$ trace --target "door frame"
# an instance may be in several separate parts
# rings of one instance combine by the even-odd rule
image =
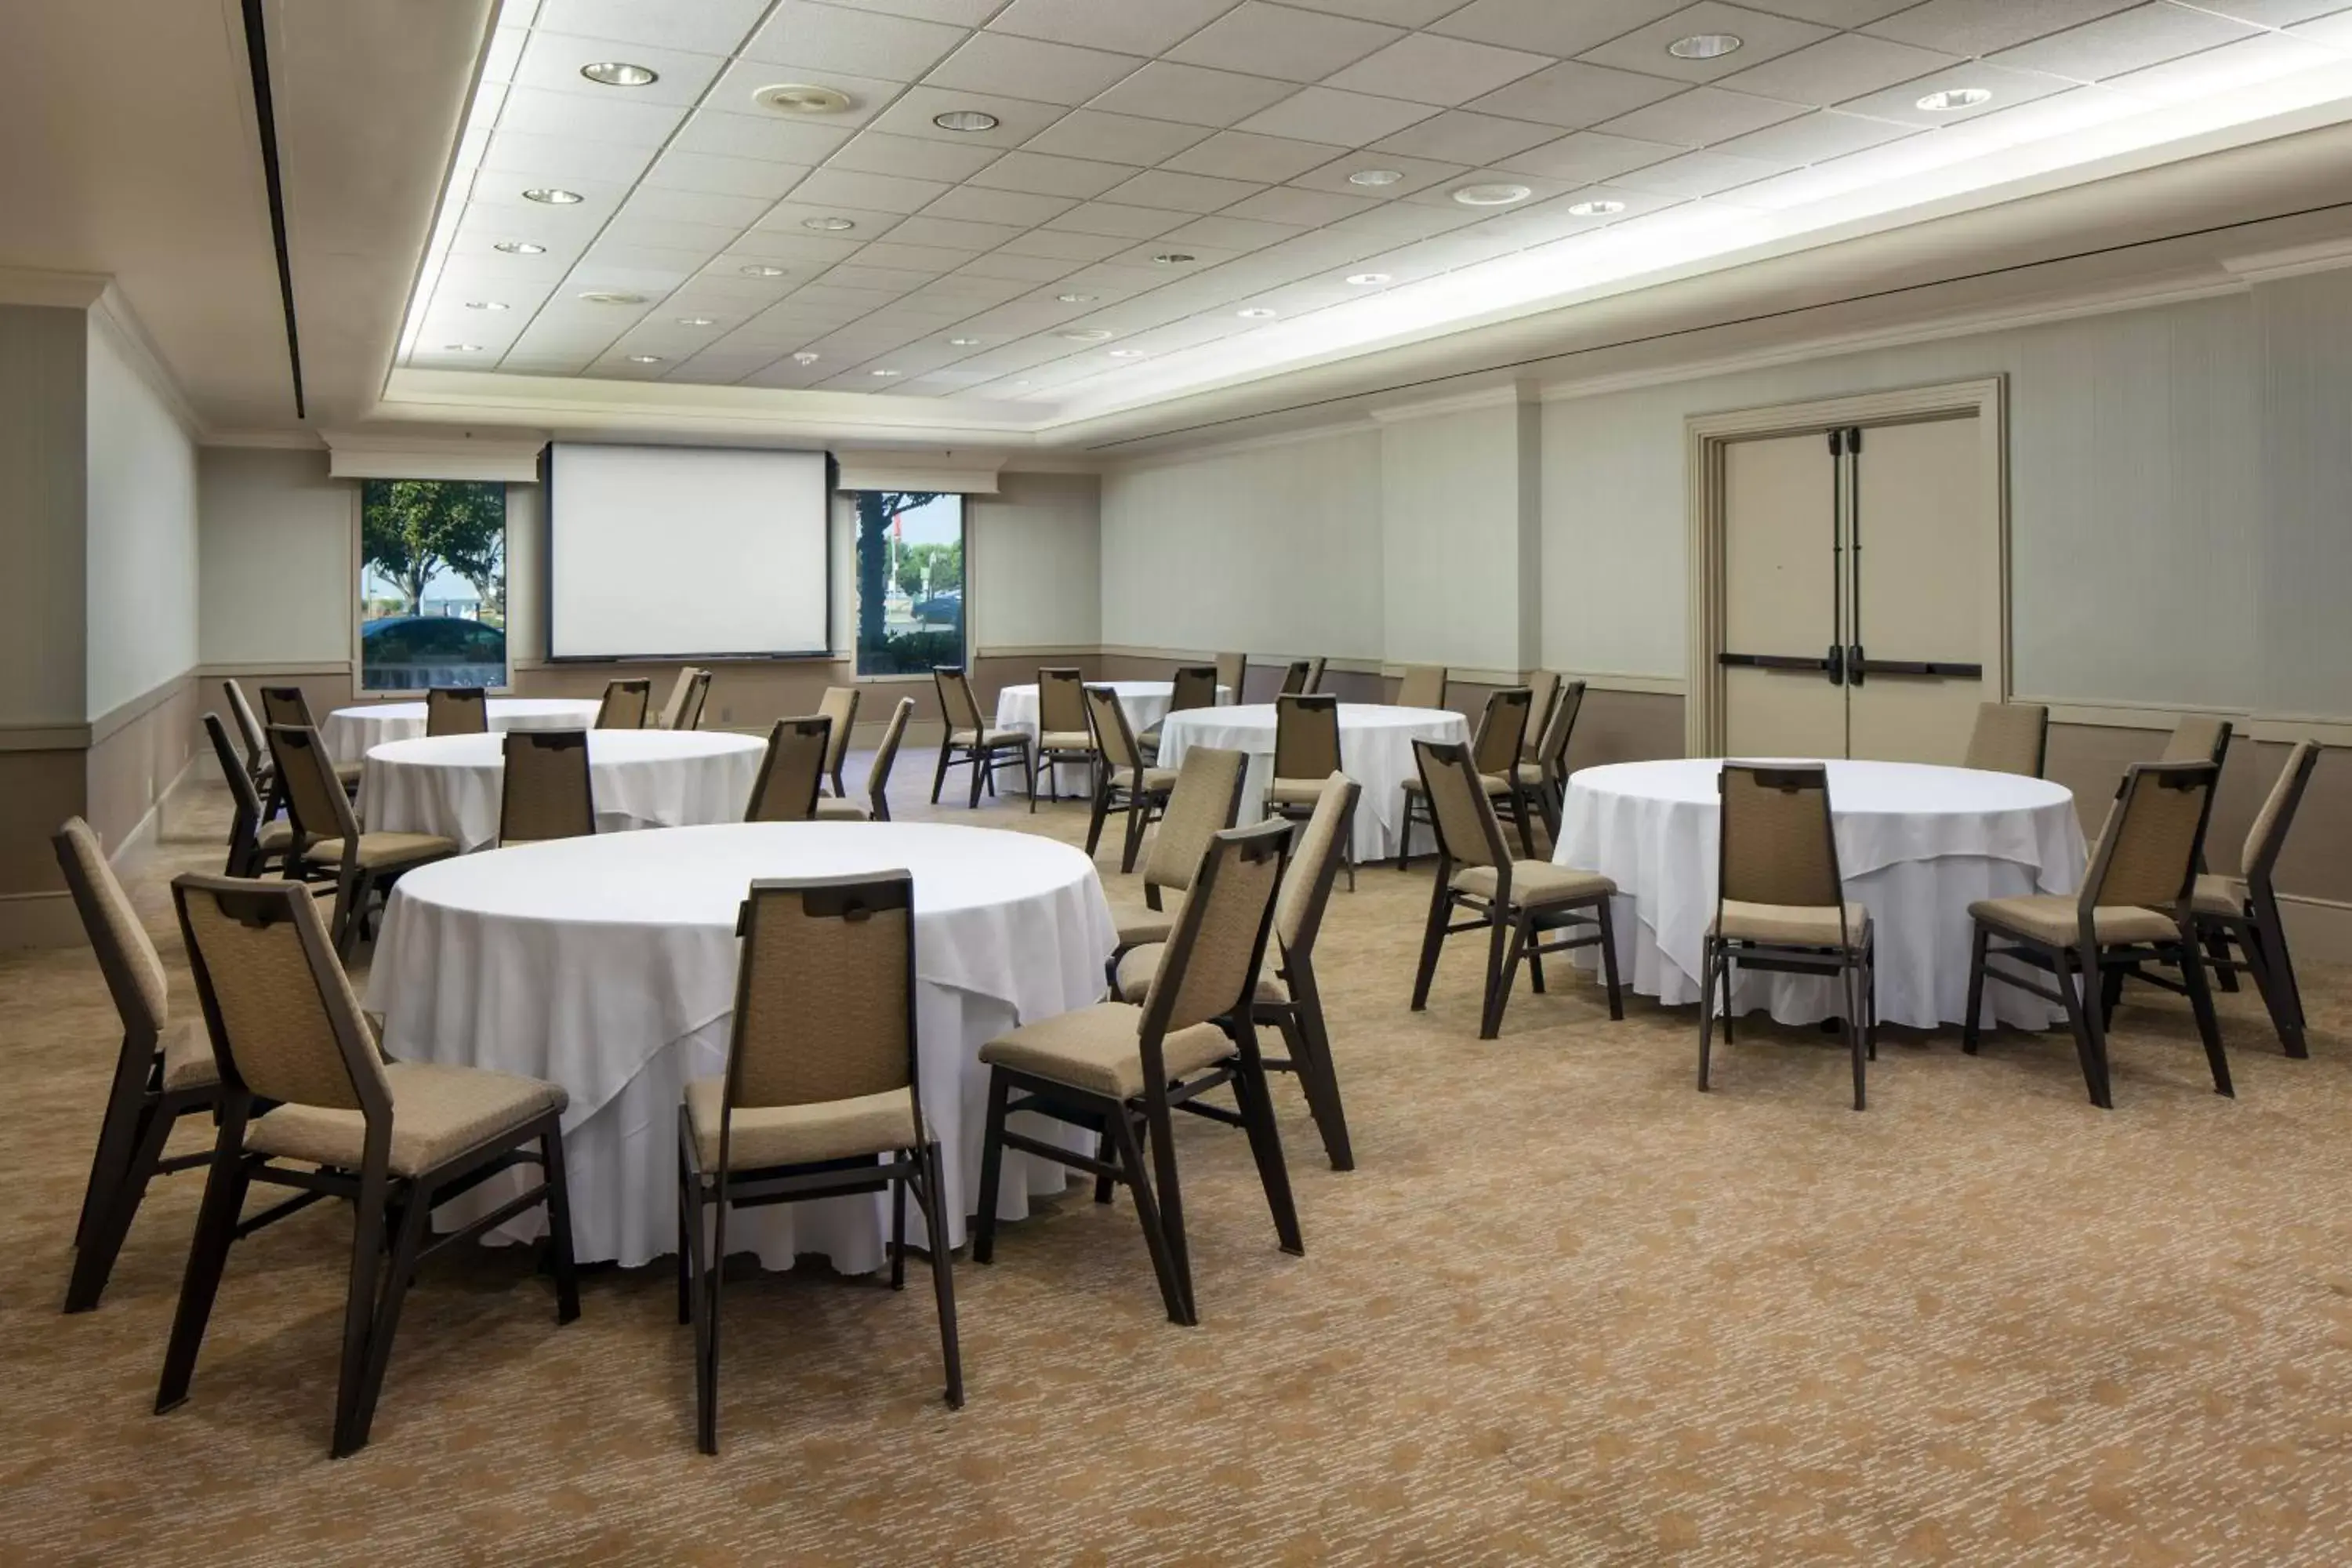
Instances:
[[[1955,416],[1978,418],[1980,439],[1979,478],[1989,504],[1982,509],[1996,568],[1998,629],[1988,681],[2002,701],[2011,696],[2011,586],[2005,410],[2006,376],[1686,416],[1685,424],[1688,675],[1685,706],[1686,755],[1700,757],[1722,754],[1726,700],[1724,674],[1717,657],[1723,651],[1726,603],[1724,451],[1735,441]]]

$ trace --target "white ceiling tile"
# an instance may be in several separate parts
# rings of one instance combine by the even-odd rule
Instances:
[[[1459,105],[1555,62],[1551,57],[1429,34],[1412,34],[1328,79],[1325,86],[1436,104]]]
[[[992,31],[974,34],[925,79],[929,86],[971,89],[1069,105],[1084,103],[1143,64],[1139,58]]]
[[[827,166],[814,171],[794,189],[794,203],[817,207],[906,214],[918,211],[950,188],[945,183],[852,172]]]
[[[1090,107],[1106,111],[1215,127],[1229,126],[1284,99],[1295,89],[1291,84],[1261,77],[1154,60],[1097,99]]]
[[[1205,247],[1234,253],[1254,250],[1296,237],[1301,231],[1298,226],[1221,216],[1201,218],[1160,237],[1160,242],[1189,249]]]
[[[604,96],[602,101],[620,100],[691,108],[727,62],[724,55],[689,52],[642,44],[619,45],[615,40],[578,37],[542,29],[532,31],[511,76],[515,85],[530,89]],[[634,87],[617,88],[598,83],[580,75],[583,66],[614,59],[617,56],[657,72],[656,81]]]
[[[1771,0],[1770,7],[1775,13],[1837,27],[1857,27],[1913,6],[1919,0]]]
[[[2135,0],[1926,0],[1923,4],[1867,26],[1866,32],[1962,57],[1981,56],[2127,8]]]
[[[1919,133],[1916,126],[1825,110],[1790,120],[1715,145],[1715,152],[1790,166],[1807,164],[1842,156]]]
[[[709,108],[793,122],[808,122],[846,132],[866,123],[906,89],[903,80],[852,75],[795,62],[783,63],[738,58],[717,79],[705,101]],[[851,105],[844,110],[818,115],[790,114],[762,106],[755,97],[761,89],[777,85],[814,83],[836,89],[848,96]]]
[[[1380,205],[1373,199],[1282,186],[1269,189],[1223,210],[1223,216],[1273,221],[1311,228]]]
[[[1966,62],[1876,92],[1841,101],[1836,107],[1849,112],[1937,128],[1959,124],[2063,91],[2074,85],[2063,79],[2038,73],[2008,70],[1981,62]],[[1987,102],[1970,110],[1931,110],[1919,108],[1919,100],[1936,92],[1967,88],[1988,89],[1994,96]]]
[[[837,266],[824,275],[821,282],[827,286],[865,289],[896,296],[919,287],[935,275],[925,272],[915,272],[866,266],[861,260]]]
[[[1163,166],[1171,171],[1256,181],[1283,180],[1328,162],[1332,149],[1327,145],[1228,131],[1215,133],[1182,153],[1167,159]]]
[[[1705,0],[1582,54],[1580,58],[1590,62],[1699,82],[1710,81],[1819,41],[1830,35],[1826,27],[1713,0]],[[1679,39],[1699,34],[1726,34],[1741,39],[1740,47],[1729,54],[1704,59],[1685,59],[1669,53],[1669,46]]]
[[[658,220],[670,219],[723,226],[737,232],[754,222],[769,209],[773,201],[756,197],[682,191],[648,185],[638,188],[620,205],[620,217]]]
[[[1716,88],[1696,88],[1609,121],[1601,128],[1613,134],[1697,147],[1746,133],[1805,112],[1803,106]]]
[[[1082,109],[1071,112],[1026,143],[1026,151],[1149,166],[1154,165],[1200,141],[1209,133],[1205,126]]]
[[[1708,195],[1780,173],[1786,165],[1704,151],[1696,152],[1614,178],[1610,185],[1668,195],[1695,197]]]
[[[983,94],[969,89],[951,89],[919,85],[908,89],[872,121],[875,129],[892,134],[945,141],[968,146],[1016,147],[1045,128],[1064,112],[1058,106],[1030,100]],[[994,115],[1000,123],[993,129],[974,133],[945,131],[934,123],[934,117],[947,111],[974,109]]]
[[[2296,72],[2340,63],[2339,55],[2284,33],[2262,32],[2221,47],[2107,79],[2106,88],[2157,102],[2188,101],[2221,90],[2251,85]]]
[[[672,150],[661,153],[643,179],[647,186],[712,194],[782,199],[808,171],[806,166]]]
[[[1556,138],[1558,127],[1461,110],[1446,110],[1375,143],[1372,152],[1392,153],[1474,165],[1490,163]]]
[[[1049,221],[1045,227],[1092,235],[1116,236],[1130,238],[1149,238],[1170,231],[1191,220],[1195,215],[1189,211],[1166,211],[1091,201]]]
[[[1187,244],[1180,247],[1170,237],[1164,237],[1129,248],[1108,258],[1108,265],[1140,268],[1150,267],[1164,284],[1232,258],[1236,252],[1220,250],[1200,245]],[[1171,257],[1171,265],[1157,265],[1159,257]],[[1190,258],[1182,261],[1172,259],[1179,257]]]
[[[967,35],[962,27],[804,0],[783,0],[740,52],[744,58],[801,66],[816,72],[846,72],[861,77],[901,82],[913,81],[956,47]],[[830,78],[820,75],[814,79],[835,86]]]
[[[1336,223],[1326,231],[1333,236],[1362,240],[1379,247],[1416,240],[1478,222],[1486,215],[1448,201],[1435,205],[1403,200]]]
[[[1256,73],[1303,82],[1318,81],[1402,37],[1400,29],[1321,12],[1301,10],[1260,0],[1246,0],[1167,52],[1167,58],[1182,63]]]
[[[1461,5],[1464,0],[1287,0],[1291,4],[1311,9],[1405,27],[1421,27]]]
[[[1472,171],[1458,181],[1419,192],[1404,199],[1412,204],[1466,213],[1471,222],[1485,224],[1505,216],[1547,201],[1570,188],[1572,183],[1491,168]],[[1453,190],[1471,185],[1508,184],[1522,186],[1529,192],[1528,197],[1505,207],[1468,207],[1454,200]]]
[[[2263,26],[2283,27],[2314,18],[2352,10],[2352,0],[2198,0],[2200,7]]]
[[[1129,237],[1059,230],[1048,226],[1038,228],[1005,243],[997,253],[1065,260],[1074,264],[1097,261],[1124,247]],[[1172,227],[1187,215],[1164,215],[1171,220],[1169,226]]]
[[[1398,155],[1359,152],[1349,153],[1295,178],[1287,183],[1313,190],[1357,197],[1369,197],[1381,201],[1391,200],[1466,172],[1467,165]],[[1358,172],[1375,168],[1400,174],[1401,180],[1385,185],[1363,186],[1352,183],[1349,176]]]
[[[923,209],[923,216],[996,225],[1021,226],[1042,223],[1076,205],[1073,198],[983,188],[966,185],[951,189]]]
[[[962,180],[999,156],[999,150],[992,146],[962,144],[940,140],[898,136],[868,130],[856,134],[827,161],[827,167],[839,170],[950,182]]]
[[[502,170],[525,177],[523,184],[559,184],[583,190],[593,187],[608,192],[620,190],[639,177],[652,156],[651,149],[500,130],[488,137],[478,166],[483,170]]]
[[[1012,226],[953,220],[926,216],[919,216],[902,220],[892,233],[895,242],[972,250],[992,248],[1017,236],[1021,230]]]
[[[803,254],[814,254],[808,242],[830,247],[861,245],[894,229],[903,219],[897,215],[880,208],[847,209],[800,201],[796,193],[794,199],[776,205],[754,226],[753,233],[763,231],[784,234],[803,247]],[[845,230],[811,228],[811,220],[829,222],[837,217],[846,217],[855,226]]]
[[[971,178],[970,184],[986,188],[1078,198],[1097,195],[1135,174],[1135,169],[1127,165],[1024,152],[1010,153]]]
[[[1049,281],[1064,275],[1081,264],[1073,258],[1034,256],[999,250],[972,258],[961,269],[963,274],[992,279],[1034,282]]]
[[[869,240],[895,229],[900,221],[880,214],[858,214],[855,235],[814,232],[803,227],[802,218],[816,211],[787,203],[772,209],[766,217],[737,238],[730,249],[760,260],[784,261],[799,275],[848,258]]]
[[[1953,57],[1857,33],[1845,33],[1724,79],[1722,84],[1728,89],[1793,102],[1818,105],[1832,104],[1961,63]]]
[[[1674,0],[1476,0],[1431,25],[1433,31],[1508,47],[1557,56],[1577,55],[1678,8]]]
[[[766,9],[769,0],[702,0],[689,7],[681,7],[670,0],[544,0],[535,22],[539,27],[583,36],[718,54],[732,53]]]
[[[498,129],[582,142],[610,142],[635,147],[656,148],[668,139],[687,112],[681,106],[651,102],[617,102],[580,94],[517,88],[507,93]]]
[[[1565,129],[1582,129],[1685,90],[1683,84],[1655,77],[1568,60],[1539,71],[1472,102],[1475,110],[1502,117],[1538,121]]]
[[[1156,56],[1233,6],[1234,0],[1140,0],[1137,3],[1104,4],[1099,0],[1014,0],[989,24],[992,30],[1140,56]]]
[[[1146,171],[1103,193],[1106,200],[1118,205],[1163,208],[1202,213],[1213,212],[1255,194],[1264,186],[1259,184],[1163,171]]]
[[[785,120],[776,116],[727,112],[706,108],[697,110],[669,144],[672,150],[809,165],[821,163],[848,139],[849,129]]]
[[[969,249],[906,244],[894,236],[891,239],[868,245],[856,254],[857,263],[936,276],[960,268],[971,258]]]
[[[1360,146],[1398,131],[1437,111],[1432,106],[1310,86],[1241,122],[1239,128],[1252,132],[1327,143],[1340,147]]]
[[[1550,178],[1590,183],[1680,155],[1686,149],[1675,144],[1652,142],[1593,132],[1580,132],[1498,161],[1498,166],[1506,171],[1531,174]]]
[[[1996,54],[1990,62],[2014,68],[2037,70],[2085,81],[2096,81],[2246,37],[2256,30],[2246,24],[2159,0]]]

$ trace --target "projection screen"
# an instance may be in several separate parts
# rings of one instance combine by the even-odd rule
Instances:
[[[824,453],[556,443],[549,456],[549,649],[551,658],[659,658],[822,654],[830,650],[827,461]]]

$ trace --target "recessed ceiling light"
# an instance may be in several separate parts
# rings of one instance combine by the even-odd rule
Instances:
[[[1974,88],[1957,88],[1929,93],[1916,100],[1916,107],[1924,110],[1940,112],[1958,110],[1979,106],[1990,100],[1993,94],[1988,89]]]
[[[466,301],[466,308],[469,310],[490,311],[506,311],[510,307],[505,302],[487,300]]]
[[[1511,205],[1527,199],[1532,193],[1529,187],[1514,184],[1485,184],[1458,187],[1451,193],[1453,199],[1459,205],[1481,207]]]
[[[537,255],[545,253],[545,246],[525,241],[509,240],[494,243],[494,249],[502,253],[513,255]]]
[[[1076,292],[1057,294],[1056,298],[1059,302],[1069,304],[1077,304],[1094,302],[1097,297],[1092,293]]]
[[[581,293],[578,297],[582,301],[594,304],[622,306],[640,304],[645,303],[646,296],[636,293],[596,290]]]
[[[872,376],[887,378],[898,376],[902,373],[894,369],[875,369],[869,373]]]
[[[697,328],[709,327],[716,324],[715,319],[703,316],[687,316],[676,319],[677,324]]]
[[[1734,34],[1716,32],[1696,34],[1678,39],[1668,45],[1667,52],[1675,58],[1691,60],[1707,60],[1727,56],[1742,47],[1744,39]]]
[[[625,356],[630,363],[640,364],[652,364],[664,363],[663,356],[640,353],[635,353]]]
[[[579,72],[583,77],[600,84],[617,87],[635,87],[651,84],[658,79],[658,73],[650,68],[632,63],[614,61],[599,61],[583,66]]]
[[[1611,216],[1624,211],[1625,204],[1621,201],[1607,199],[1594,199],[1573,204],[1567,209],[1571,216]]]
[[[1271,308],[1254,307],[1240,310],[1237,313],[1240,318],[1254,320],[1272,319],[1278,313]]]
[[[525,189],[522,194],[525,198],[541,204],[562,205],[581,204],[584,199],[580,193],[558,187],[533,187]]]
[[[1181,252],[1164,252],[1155,254],[1150,258],[1153,264],[1164,266],[1175,266],[1192,263],[1198,258],[1192,254]]]
[[[1381,272],[1366,272],[1348,276],[1345,279],[1348,284],[1359,286],[1372,286],[1384,284],[1391,280],[1391,275]]]
[[[1066,341],[1081,342],[1095,342],[1109,340],[1114,334],[1110,330],[1095,328],[1091,329],[1079,329],[1063,332],[1059,335]]]
[[[1110,357],[1126,359],[1143,357],[1143,352],[1130,349],[1108,351]]]
[[[1404,176],[1400,171],[1378,168],[1356,171],[1348,176],[1349,183],[1359,186],[1374,187],[1387,186],[1401,182]]]
[[[977,337],[961,336],[950,338],[948,342],[952,346],[978,346],[984,341]]]
[[[846,232],[856,227],[854,221],[837,216],[808,217],[803,220],[803,227],[822,232]]]
[[[469,343],[451,343],[444,345],[446,352],[471,353],[483,352],[483,345]]]
[[[845,93],[832,88],[808,84],[789,83],[761,87],[751,94],[756,103],[773,111],[792,115],[818,115],[842,112],[853,107],[853,100]]]
[[[750,264],[741,266],[739,270],[742,275],[758,278],[775,278],[786,276],[786,269],[780,267],[764,264]]]
[[[804,350],[794,353],[792,356],[795,363],[804,366],[816,363],[822,356],[816,352]]]
[[[1000,123],[998,117],[979,110],[958,110],[943,112],[933,117],[933,124],[940,129],[957,132],[972,133],[988,132],[996,129]]]

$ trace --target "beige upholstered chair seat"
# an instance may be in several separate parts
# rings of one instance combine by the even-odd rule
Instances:
[[[1027,732],[1017,729],[990,728],[983,731],[966,728],[953,731],[950,734],[950,743],[960,746],[990,746],[1026,742]]]
[[[1534,787],[1544,784],[1547,779],[1547,770],[1541,763],[1523,761],[1515,764],[1515,776],[1517,783],[1523,786]]]
[[[1123,1002],[1105,1002],[1030,1024],[985,1044],[980,1060],[1102,1095],[1129,1099],[1141,1095],[1147,1087],[1139,1040],[1141,1007]],[[1167,1035],[1162,1043],[1163,1064],[1171,1078],[1187,1076],[1211,1066],[1234,1053],[1231,1040],[1213,1023],[1203,1023]]]
[[[2245,879],[2211,874],[2200,874],[2196,880],[2193,896],[2193,909],[2196,913],[2224,916],[2234,919],[2242,917],[2249,896],[2249,886]]]
[[[1483,773],[1479,775],[1482,786],[1490,796],[1503,796],[1511,794],[1511,782],[1499,774]],[[1426,794],[1422,779],[1416,776],[1406,779],[1403,787],[1409,795],[1418,797]],[[1541,769],[1531,763],[1516,764],[1526,775],[1530,783],[1541,781]]]
[[[269,825],[259,830],[256,837],[256,845],[263,853],[281,853],[290,847],[294,831],[289,824],[280,821]]]
[[[455,855],[460,847],[452,839],[426,834],[391,832],[363,832],[358,839],[357,862],[362,868],[372,869]],[[343,842],[340,837],[318,840],[307,850],[303,858],[316,865],[340,865],[343,856]]]
[[[167,1026],[161,1041],[163,1057],[163,1088],[167,1093],[203,1087],[219,1082],[217,1067],[205,1023],[200,1017],[181,1020]]]
[[[884,1153],[919,1146],[910,1092],[901,1088],[846,1100],[774,1107],[738,1107],[733,1114],[729,1163],[738,1171]],[[713,1172],[719,1166],[724,1079],[717,1077],[689,1081],[684,1096],[701,1164]]]
[[[1724,900],[1717,935],[1731,941],[1835,948],[1841,945],[1841,915],[1836,906],[1793,906]],[[1860,946],[1869,934],[1870,917],[1865,906],[1851,901],[1843,909],[1844,938]]]
[[[434,1063],[386,1061],[383,1070],[394,1108],[388,1171],[394,1176],[414,1177],[502,1137],[547,1110],[564,1109],[569,1098],[558,1085],[488,1069]],[[253,1152],[348,1169],[362,1164],[366,1129],[362,1111],[288,1103],[269,1111],[248,1125],[246,1146]]]
[[[1182,894],[1162,890],[1163,910],[1154,910],[1147,909],[1115,910],[1114,917],[1119,945],[1126,946],[1169,941],[1183,907]]]
[[[1266,796],[1267,803],[1277,805],[1312,806],[1319,797],[1324,788],[1325,778],[1310,779],[1273,779],[1269,784]]]
[[[1122,1000],[1139,1005],[1145,999],[1167,950],[1163,941],[1138,945],[1121,956],[1117,972],[1118,994]],[[1255,1001],[1261,1005],[1284,1005],[1290,1000],[1289,993],[1280,979],[1268,973],[1261,973]]]
[[[1091,735],[1086,731],[1043,731],[1038,742],[1042,749],[1073,751],[1091,751],[1093,743]]]
[[[1617,892],[1615,883],[1603,875],[1538,859],[1516,861],[1511,868],[1510,901],[1523,909],[1578,900]],[[1455,874],[1450,885],[1456,891],[1489,900],[1495,896],[1498,881],[1497,869],[1490,865],[1465,868]]]
[[[363,770],[363,763],[353,762],[335,763],[334,771],[339,782],[348,788],[359,783]]]
[[[814,815],[818,820],[845,820],[865,821],[870,818],[870,808],[866,803],[853,800],[826,797],[816,801]]]
[[[2078,904],[2073,895],[2034,895],[1973,902],[1969,907],[1970,917],[2005,934],[2070,948],[2077,944],[2079,936]],[[2095,937],[2103,945],[2173,940],[2179,934],[2172,918],[2153,910],[2136,907],[2103,906],[2095,910]]]

